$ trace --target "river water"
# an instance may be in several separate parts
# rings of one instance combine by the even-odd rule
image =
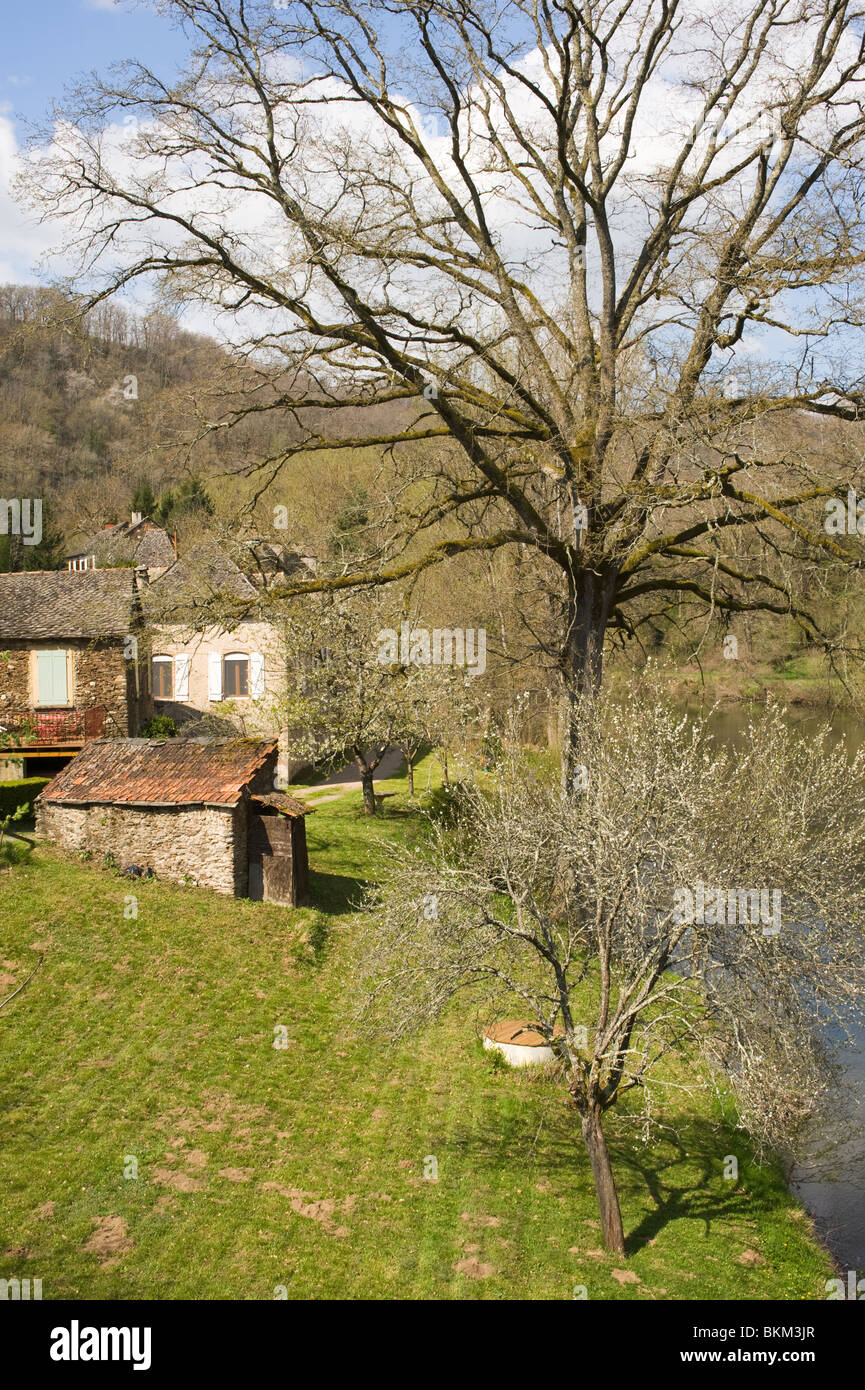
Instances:
[[[813,1217],[819,1235],[843,1269],[865,1273],[865,1026],[851,1028],[851,1040],[828,1036],[837,1046],[836,1054],[841,1068],[839,1083],[824,1108],[809,1126],[798,1160],[790,1172],[790,1187]],[[844,712],[831,713],[791,710],[788,718],[804,732],[830,722],[834,734],[853,751],[865,743],[865,721]],[[734,745],[740,740],[750,717],[747,708],[724,706],[712,713],[712,725],[717,738]]]

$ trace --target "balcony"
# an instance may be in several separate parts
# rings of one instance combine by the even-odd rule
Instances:
[[[42,749],[79,748],[87,741],[103,736],[106,712],[104,706],[94,706],[85,710],[73,709],[42,709],[29,711],[6,719],[0,710],[0,751],[5,752],[22,749],[32,753]]]

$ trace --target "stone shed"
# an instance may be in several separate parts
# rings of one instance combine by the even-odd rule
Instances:
[[[230,895],[297,905],[307,900],[309,877],[304,818],[311,808],[274,788],[277,758],[276,739],[164,739],[93,740],[44,789],[37,801],[37,830],[62,848],[101,857],[110,853],[119,866],[135,865],[176,881],[190,881]]]

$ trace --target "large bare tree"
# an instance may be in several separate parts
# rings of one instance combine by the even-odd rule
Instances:
[[[306,585],[384,584],[464,552],[525,546],[555,601],[555,620],[545,641],[571,699],[599,681],[606,634],[632,634],[682,600],[722,612],[782,612],[837,652],[841,638],[819,623],[801,581],[817,567],[857,565],[859,543],[824,531],[822,502],[858,474],[856,451],[830,474],[794,442],[771,447],[762,428],[769,413],[798,410],[858,421],[861,403],[864,9],[848,0],[442,0],[286,0],[162,0],[160,7],[196,41],[187,71],[170,83],[135,62],[76,91],[35,149],[26,182],[46,216],[70,219],[63,251],[78,254],[88,303],[150,278],[170,301],[219,309],[260,375],[260,385],[210,427],[275,407],[295,412],[297,439],[272,464],[286,464],[295,450],[372,441],[397,450],[376,550]],[[339,432],[347,404],[370,414],[353,439]],[[565,758],[573,759],[572,709]]]

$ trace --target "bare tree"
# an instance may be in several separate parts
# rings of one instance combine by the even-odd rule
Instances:
[[[865,753],[851,760],[824,735],[805,740],[791,732],[779,710],[764,711],[737,754],[714,743],[704,718],[690,722],[641,689],[614,707],[581,699],[581,773],[576,797],[526,767],[512,746],[495,776],[468,787],[455,831],[432,822],[429,844],[400,854],[369,902],[369,927],[361,949],[366,1007],[396,1037],[435,1017],[457,993],[479,994],[490,1012],[521,1007],[551,1041],[562,1027],[560,1072],[573,1098],[592,1168],[606,1247],[625,1254],[625,1235],[603,1123],[608,1110],[629,1091],[639,1100],[618,1123],[663,1117],[664,1093],[708,1085],[694,1064],[701,1055],[711,1069],[723,1068],[738,1097],[742,1124],[762,1143],[790,1143],[832,1074],[825,1029],[834,1023],[843,1035],[862,1000],[865,878],[860,842],[865,818]]]
[[[80,89],[33,155],[28,190],[46,216],[70,219],[64,252],[78,251],[89,305],[143,277],[157,280],[172,303],[203,303],[222,312],[260,374],[260,388],[206,427],[212,432],[275,406],[295,413],[298,438],[271,463],[276,467],[303,451],[371,443],[394,449],[406,478],[383,489],[384,540],[334,574],[284,588],[387,584],[460,554],[526,546],[557,604],[548,647],[569,695],[565,763],[573,762],[575,699],[599,681],[606,634],[631,635],[682,600],[700,609],[789,614],[833,654],[842,637],[818,625],[803,582],[818,567],[859,565],[860,543],[825,533],[822,502],[860,470],[858,459],[829,477],[800,449],[768,450],[760,421],[780,410],[859,420],[863,399],[857,335],[862,325],[864,11],[849,0],[744,0],[692,8],[682,0],[432,1],[396,7],[385,0],[162,0],[161,8],[199,41],[185,74],[168,84],[136,61]],[[370,413],[368,426],[350,440],[338,429],[347,404]]]

